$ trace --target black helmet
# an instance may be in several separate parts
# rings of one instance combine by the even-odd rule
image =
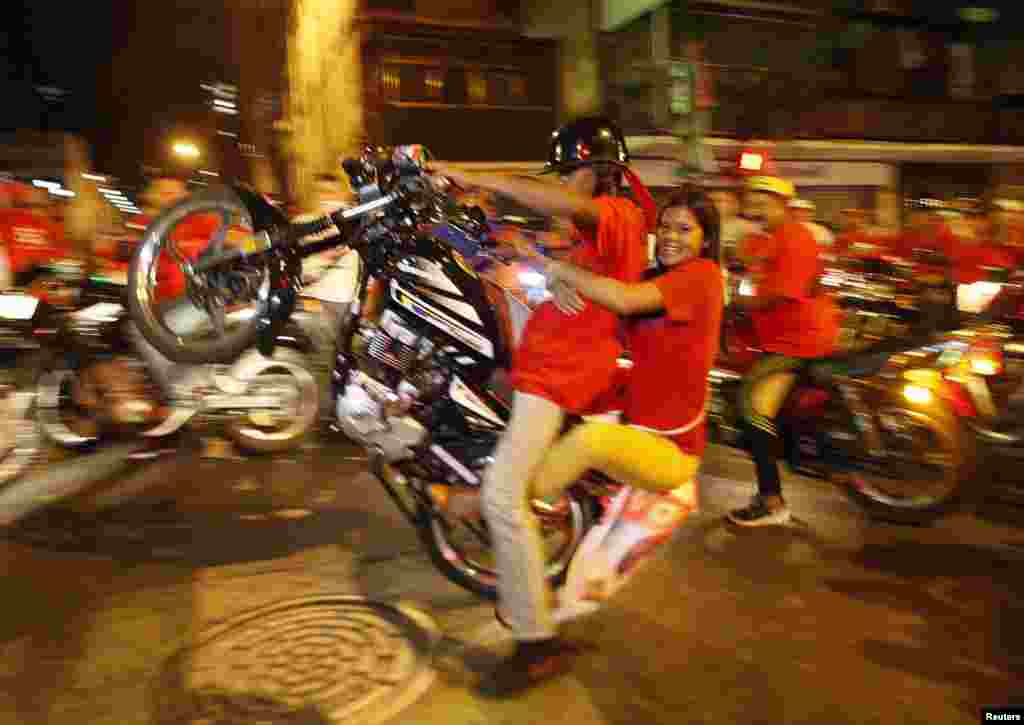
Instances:
[[[583,165],[587,165],[597,162],[609,162],[619,165],[628,164],[629,158],[624,136],[619,126],[605,116],[591,116],[577,119],[563,126],[552,133],[548,160],[542,173],[549,173],[559,171],[569,171]]]

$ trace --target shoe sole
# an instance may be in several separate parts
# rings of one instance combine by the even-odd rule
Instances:
[[[738,526],[749,527],[754,527],[780,525],[785,525],[790,523],[792,518],[791,512],[787,511],[780,513],[774,513],[770,515],[751,520],[742,520],[735,518],[731,515],[726,516],[728,521]]]

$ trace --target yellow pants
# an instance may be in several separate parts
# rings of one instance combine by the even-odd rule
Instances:
[[[561,438],[550,448],[533,477],[532,493],[535,498],[547,499],[557,497],[588,470],[596,470],[618,483],[654,492],[666,493],[686,484],[693,486],[701,458],[684,453],[673,441],[656,434],[619,424],[591,422],[577,427]]]

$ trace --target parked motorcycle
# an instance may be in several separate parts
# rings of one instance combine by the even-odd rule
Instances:
[[[511,393],[502,376],[526,316],[516,296],[477,273],[465,257],[493,256],[486,220],[479,209],[458,206],[431,185],[415,148],[404,147],[390,158],[366,157],[346,161],[343,166],[359,196],[359,205],[304,224],[290,224],[263,197],[242,186],[199,193],[164,212],[151,226],[133,260],[129,274],[129,309],[142,334],[168,358],[195,363],[222,361],[253,345],[264,355],[273,355],[299,297],[303,258],[345,243],[359,254],[360,266],[354,318],[339,334],[334,379],[339,427],[369,452],[373,472],[417,532],[437,568],[452,581],[482,596],[495,598],[497,581],[488,529],[479,516],[461,516],[448,504],[463,495],[476,495],[496,444],[509,418]],[[177,258],[187,283],[190,308],[206,313],[217,333],[207,338],[190,338],[171,331],[150,282],[156,261],[176,224],[195,213],[216,213],[226,221],[240,217],[254,232],[252,238],[229,249],[216,237],[197,259]],[[556,503],[534,501],[547,551],[548,574],[553,583],[562,580],[580,540],[596,518],[600,498],[609,493],[611,483],[595,478],[582,481]],[[252,314],[235,325],[225,324],[227,310],[248,308]],[[332,238],[313,240],[329,228],[337,232]]]
[[[242,351],[230,365],[174,365],[137,333],[122,304],[127,278],[114,272],[89,274],[65,267],[43,271],[43,276],[30,287],[36,298],[42,298],[32,321],[37,350],[32,386],[36,419],[47,438],[67,448],[90,448],[101,441],[126,434],[158,439],[175,433],[196,416],[224,421],[226,434],[245,450],[261,452],[286,450],[298,445],[317,420],[318,390],[306,363],[311,351],[308,338],[293,326],[281,331],[281,348],[268,360],[254,351]],[[186,326],[194,321],[184,317],[177,322]]]
[[[877,518],[899,522],[918,523],[935,519],[948,511],[960,495],[973,455],[972,439],[964,433],[950,400],[956,393],[929,367],[922,351],[931,343],[929,335],[887,339],[861,350],[816,360],[804,370],[783,405],[778,420],[785,461],[794,472],[837,482],[858,505]],[[745,446],[745,435],[737,405],[743,376],[762,354],[750,320],[734,309],[725,315],[722,355],[710,375],[711,391],[709,426],[712,440],[734,446]],[[737,284],[732,299],[754,292],[748,278],[735,271],[730,277]]]

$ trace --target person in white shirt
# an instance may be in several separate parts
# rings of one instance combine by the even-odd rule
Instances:
[[[814,221],[816,206],[813,201],[801,198],[795,198],[788,205],[795,220],[805,225],[812,233],[819,247],[826,248],[833,248],[835,241],[833,233],[826,227]]]

